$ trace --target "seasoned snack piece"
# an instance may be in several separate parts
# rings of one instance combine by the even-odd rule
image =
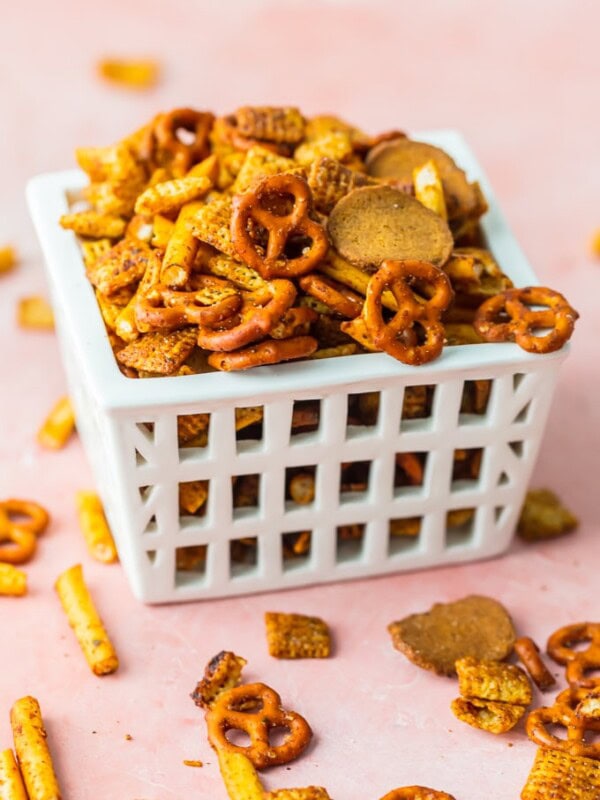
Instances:
[[[101,77],[110,82],[134,89],[146,89],[152,87],[158,82],[160,67],[157,61],[149,59],[141,60],[115,59],[102,59],[98,65],[98,72]]]
[[[204,480],[199,480],[195,481],[185,482],[179,484],[179,505],[181,510],[193,515],[197,513],[199,509],[205,506],[208,496],[208,481]]]
[[[90,553],[95,559],[104,563],[114,563],[118,557],[114,541],[106,519],[100,498],[96,493],[87,491],[77,491],[76,496],[76,505],[80,528]]]
[[[409,786],[395,789],[385,795],[381,800],[455,800],[455,798],[447,793],[420,786]]]
[[[547,652],[556,662],[567,666],[566,677],[570,686],[592,689],[600,684],[600,680],[593,675],[587,676],[587,672],[600,669],[600,623],[589,623],[585,622],[566,626],[554,632],[549,639],[547,645]],[[581,644],[587,644],[587,647],[580,649],[574,649]]]
[[[451,302],[453,295],[449,280],[445,274],[431,263],[420,261],[398,261],[386,260],[370,279],[362,315],[369,335],[377,348],[383,350],[401,362],[415,366],[434,360],[442,351],[444,340],[444,328],[440,321],[441,315]],[[399,309],[389,322],[383,318],[382,297],[386,289],[391,290]],[[421,344],[405,334],[413,334],[416,326],[424,332],[425,341]],[[423,301],[412,290],[415,285],[426,294],[427,300]]]
[[[314,273],[300,278],[299,285],[306,293],[322,302],[333,311],[346,318],[353,319],[361,314],[364,298],[349,289],[345,286],[332,280]]]
[[[554,676],[550,673],[543,661],[539,653],[539,649],[533,640],[529,637],[520,637],[515,641],[514,650],[533,680],[541,691],[546,691],[556,683]]]
[[[194,215],[201,207],[201,203],[187,203],[180,211],[166,244],[165,254],[162,265],[160,278],[161,282],[171,287],[185,287],[189,279],[199,247],[199,242],[192,233],[191,222]]]
[[[87,274],[91,282],[101,293],[110,297],[123,288],[128,287],[142,279],[149,266],[153,263],[160,265],[161,251],[154,251],[144,242],[134,238],[122,240],[94,262]]]
[[[324,214],[329,214],[337,203],[346,195],[356,188],[368,185],[376,185],[376,181],[361,173],[346,167],[337,160],[326,156],[322,156],[311,163],[308,175],[308,184],[311,189],[315,208]]]
[[[15,564],[20,564],[25,563],[33,557],[37,547],[37,540],[35,534],[31,531],[8,521],[2,509],[0,507],[0,563]]]
[[[60,225],[65,229],[74,231],[77,235],[99,239],[105,237],[112,239],[120,238],[124,233],[126,224],[124,220],[118,216],[100,213],[95,211],[83,211],[76,213],[63,215],[60,219]]]
[[[213,184],[208,177],[204,176],[195,177],[187,176],[155,184],[144,191],[136,200],[135,209],[136,214],[168,214],[179,210],[186,204],[207,193]]]
[[[293,144],[301,141],[304,135],[305,121],[299,110],[293,107],[255,107],[248,106],[237,109],[234,116],[237,129],[242,136],[254,139]]]
[[[75,421],[74,410],[68,397],[62,397],[56,403],[37,434],[37,440],[39,444],[48,449],[59,449],[64,447],[74,430],[75,426]]]
[[[329,629],[326,623],[318,617],[313,617],[297,614],[266,612],[265,617],[266,629],[269,654],[274,657],[287,659],[310,658],[328,658],[331,650],[331,642]]]
[[[21,298],[18,303],[17,310],[17,322],[20,327],[28,329],[50,330],[54,330],[54,316],[52,308],[46,299],[40,296],[31,296]]]
[[[225,371],[244,370],[252,367],[275,364],[291,360],[309,357],[318,349],[318,341],[310,336],[298,336],[283,340],[267,340],[240,350],[224,353],[218,352],[212,353],[208,358],[208,364],[218,370]]]
[[[27,574],[10,563],[3,563],[0,559],[0,596],[24,596],[27,592]],[[2,796],[0,791],[0,800],[3,800]],[[2,772],[0,765],[0,777]],[[0,780],[0,788],[3,786]]]
[[[332,800],[324,787],[310,786],[309,787],[294,789],[283,789],[265,793],[264,800]]]
[[[555,493],[546,489],[528,490],[517,527],[517,533],[519,537],[527,541],[535,541],[554,538],[570,532],[577,528],[579,521],[567,508],[563,506]]]
[[[544,287],[527,287],[519,289],[509,289],[485,301],[478,309],[473,322],[475,329],[486,341],[493,342],[513,341],[528,352],[540,354],[553,352],[560,349],[571,336],[579,314],[560,293]],[[535,331],[549,329],[548,333],[536,335]],[[546,307],[541,310],[532,310],[536,306]]]
[[[85,583],[81,565],[75,565],[60,575],[56,582],[55,587],[70,625],[73,630],[88,663],[95,675],[102,676],[115,672],[119,664],[116,653],[95,607],[93,600]]]
[[[242,296],[228,287],[215,285],[192,291],[178,291],[161,284],[155,284],[142,296],[137,299],[135,306],[135,319],[137,328],[140,332],[177,330],[189,325],[198,325],[211,326],[216,325],[233,316],[238,310],[242,302]],[[205,279],[212,280],[214,284],[218,284],[218,279],[201,276]]]
[[[600,721],[600,685],[590,691],[578,704],[575,710],[576,716],[590,720]]]
[[[243,658],[230,651],[221,651],[209,661],[205,668],[204,675],[195,688],[191,695],[194,702],[199,708],[208,708],[222,693],[240,685],[242,672],[247,661]]]
[[[209,259],[206,269],[206,273],[226,279],[239,288],[252,292],[261,289],[266,289],[268,282],[263,279],[256,271],[246,265],[225,256],[218,255]]]
[[[537,754],[526,784],[521,793],[521,800],[598,800],[600,796],[600,763],[594,759],[575,757],[565,752],[539,747]]]
[[[167,333],[157,332],[148,333],[129,344],[117,353],[117,360],[125,366],[140,370],[167,375],[175,373],[183,364],[195,347],[196,341],[196,332],[192,327]]]
[[[209,244],[228,256],[237,258],[237,253],[232,242],[230,230],[233,211],[232,199],[227,196],[217,196],[209,197],[209,202],[201,206],[197,212],[190,218],[190,224],[193,234],[202,242]]]
[[[459,681],[459,690],[462,697],[490,701],[495,701],[526,706],[532,702],[532,695],[531,686],[525,672],[519,667],[497,661],[467,657],[456,660],[455,667]]]
[[[513,649],[515,633],[511,618],[500,603],[486,596],[471,595],[455,602],[435,604],[428,612],[411,615],[388,626],[394,647],[417,665],[443,675],[455,675],[455,662],[460,658],[471,656],[482,659],[501,660],[507,657]]]
[[[15,702],[11,709],[10,718],[13,735],[15,751],[29,800],[61,800],[61,794],[55,774],[39,703],[34,697],[26,696]]]
[[[299,145],[294,152],[294,157],[296,161],[305,166],[309,165],[320,158],[325,157],[346,162],[352,159],[353,149],[351,138],[347,132],[339,131],[329,133],[324,135],[318,139]]]
[[[442,184],[438,170],[433,160],[429,160],[419,167],[416,167],[413,171],[413,181],[416,199],[426,207],[436,213],[445,220],[447,219],[447,211]]]
[[[327,236],[323,227],[310,218],[311,204],[311,194],[307,182],[298,176],[287,174],[280,174],[262,179],[246,192],[233,198],[233,213],[231,221],[231,238],[236,252],[240,259],[260,273],[264,279],[294,277],[306,274],[325,256],[328,246]],[[249,224],[261,226],[267,233],[268,241],[265,247],[250,234]],[[298,254],[288,255],[286,250],[295,239],[303,242]],[[286,206],[290,197],[294,200],[291,210],[287,211]],[[276,210],[277,204],[283,207]]]
[[[20,772],[11,749],[0,751],[0,800],[28,800],[27,794],[25,790]]]
[[[444,265],[451,253],[454,242],[446,221],[413,198],[398,190],[388,186],[368,186],[354,190],[341,199],[333,209],[327,223],[327,230],[332,243],[340,255],[357,266],[366,269],[379,266],[385,259],[428,261],[437,266]]]
[[[308,745],[312,737],[312,731],[304,718],[295,712],[284,710],[281,705],[281,698],[273,689],[261,683],[238,686],[220,694],[208,709],[206,716],[209,742],[218,753],[222,750],[241,753],[247,756],[257,769],[289,762],[301,754]],[[236,745],[228,740],[226,734],[230,730],[242,730],[250,737],[250,744],[246,747]],[[283,728],[289,732],[280,745],[272,745],[269,740],[270,731],[274,728]]]
[[[299,165],[292,159],[287,158],[258,145],[248,149],[242,165],[238,173],[232,189],[234,194],[238,194],[247,190],[255,181],[267,176],[284,173],[300,174]]]
[[[230,800],[264,800],[264,791],[258,775],[250,759],[241,753],[224,750],[217,751],[220,771]]]
[[[330,251],[326,261],[319,265],[319,270],[316,274],[321,272],[346,286],[348,286],[361,295],[366,295],[368,284],[370,279],[370,275],[342,258],[333,251]],[[382,297],[382,302],[383,306],[390,310],[397,311],[397,304],[393,294],[389,291],[385,291]]]
[[[0,274],[6,273],[13,269],[17,262],[16,254],[14,248],[8,245],[0,247]]]
[[[442,182],[448,214],[451,220],[464,217],[480,216],[486,208],[481,206],[481,197],[475,184],[469,183],[464,171],[458,167],[450,156],[441,149],[431,145],[406,138],[398,138],[378,145],[369,152],[366,161],[369,175],[379,178],[392,178],[402,185],[411,185],[414,170],[431,160],[437,168]]]
[[[526,722],[526,733],[533,742],[548,749],[562,751],[572,756],[581,757],[600,760],[600,741],[590,740],[588,734],[592,732],[600,733],[600,723],[596,719],[578,716],[575,710],[565,704],[557,703],[553,706],[537,708],[528,715]],[[561,739],[555,732],[557,727],[564,727],[567,736]]]
[[[452,701],[451,710],[458,719],[476,728],[496,734],[506,733],[514,727],[525,713],[525,706],[502,702],[482,700],[475,698],[460,697]]]
[[[209,112],[199,111],[189,108],[178,108],[166,113],[160,113],[153,122],[151,130],[152,137],[155,141],[155,160],[162,166],[166,167],[176,177],[181,177],[189,170],[192,165],[204,159],[209,153],[209,136],[214,120],[214,115]]]

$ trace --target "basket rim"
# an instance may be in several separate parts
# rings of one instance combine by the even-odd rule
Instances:
[[[58,217],[68,211],[69,196],[81,190],[87,184],[87,177],[80,169],[40,174],[29,181],[26,192],[29,209],[46,263],[54,306],[58,313],[63,341],[75,356],[77,368],[100,406],[111,411],[141,409],[202,401],[235,400],[302,392],[322,392],[344,384],[349,385],[396,376],[403,384],[422,385],[462,373],[510,366],[524,371],[565,358],[567,349],[542,356],[527,353],[513,343],[448,346],[436,361],[417,368],[402,364],[384,353],[363,354],[261,367],[241,373],[214,373],[141,380],[128,379],[118,369],[99,311],[93,289],[86,276],[81,252],[75,234],[58,226]],[[444,148],[467,173],[470,179],[480,182],[489,207],[480,223],[491,250],[509,276],[519,285],[538,284],[536,275],[507,224],[488,180],[462,135],[453,129],[414,133],[414,138]]]

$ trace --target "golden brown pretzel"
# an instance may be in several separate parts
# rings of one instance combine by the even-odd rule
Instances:
[[[529,674],[540,690],[545,691],[556,683],[555,677],[551,674],[540,656],[539,650],[534,641],[529,637],[520,637],[515,641],[514,650]]]
[[[529,714],[525,725],[527,734],[531,740],[540,746],[553,750],[558,750],[566,752],[575,757],[585,757],[595,759],[600,759],[600,742],[587,743],[585,739],[587,730],[598,731],[598,721],[577,716],[575,712],[569,705],[556,703],[553,707],[543,707],[536,709]],[[560,725],[565,727],[567,736],[565,740],[556,736],[548,730],[547,725]]]
[[[5,526],[3,523],[0,529],[0,563],[22,564],[31,559],[37,547],[37,537],[32,531],[12,524]]]
[[[202,112],[187,108],[179,108],[167,113],[159,114],[156,118],[153,125],[153,134],[159,149],[167,154],[175,171],[182,175],[195,163],[206,157],[209,153],[209,136],[214,120],[214,115],[209,112]],[[178,137],[179,130],[184,130],[193,136],[192,142],[187,143]]]
[[[267,336],[283,315],[293,304],[296,297],[296,289],[290,281],[279,279],[270,282],[265,286],[253,292],[246,293],[240,313],[218,328],[200,325],[198,331],[198,346],[208,350],[226,352],[236,350]]]
[[[317,299],[342,316],[353,319],[360,315],[363,307],[364,298],[340,283],[320,275],[310,274],[299,279],[299,286],[308,294]]]
[[[590,670],[600,669],[600,623],[590,623],[586,622],[569,625],[559,629],[550,636],[547,645],[547,652],[556,662],[567,666],[566,673],[567,681],[571,687],[579,687],[590,689],[600,685],[600,677],[586,677],[585,673]],[[583,642],[589,642],[589,646],[583,650],[574,650],[573,646]]]
[[[444,792],[431,789],[426,787],[418,786],[409,786],[395,789],[385,795],[381,800],[455,800],[452,796]]]
[[[155,330],[174,330],[187,325],[215,325],[233,315],[240,307],[242,300],[241,295],[229,295],[212,304],[204,305],[198,291],[179,291],[171,289],[163,284],[156,284],[136,301],[135,310],[136,323],[139,331],[144,332]]]
[[[50,518],[48,512],[40,505],[32,501],[12,498],[7,500],[0,502],[0,532],[4,529],[7,524],[28,530],[37,536],[41,535],[47,526]]]
[[[561,294],[545,287],[527,287],[519,289],[508,289],[486,300],[477,310],[472,326],[486,341],[495,342],[514,341],[526,351],[534,353],[547,353],[559,350],[572,335],[578,313]],[[549,329],[548,333],[538,336],[534,334],[534,330]],[[539,310],[533,310],[530,306],[544,306]]]
[[[311,206],[311,193],[307,182],[298,176],[282,173],[259,180],[251,189],[233,197],[233,213],[231,221],[231,235],[234,248],[241,259],[256,270],[266,279],[278,277],[295,277],[306,274],[324,257],[328,248],[328,241],[324,228],[309,217]],[[312,240],[310,244],[303,247],[301,253],[295,257],[288,257],[284,251],[291,237],[299,237]],[[248,229],[249,223],[258,224],[268,233],[267,248],[259,248]],[[287,197],[294,199],[291,211],[281,215],[266,206],[264,202],[276,203]]]
[[[367,329],[375,345],[404,363],[419,365],[435,359],[442,351],[445,333],[440,319],[443,312],[450,304],[453,294],[449,280],[443,271],[428,262],[407,260],[385,260],[369,281],[363,314]],[[389,322],[384,319],[382,305],[382,295],[387,288],[391,291],[399,308]],[[402,335],[413,330],[416,322],[421,326],[425,335],[425,343],[417,344],[401,339]],[[426,300],[417,299],[410,287],[417,281],[421,282],[433,296]]]
[[[270,339],[240,350],[225,353],[213,352],[208,358],[209,365],[221,371],[235,371],[247,369],[253,367],[279,363],[286,361],[311,356],[316,350],[319,344],[313,336],[297,336],[291,338],[276,340]]]
[[[207,712],[206,717],[209,742],[217,752],[221,750],[242,753],[259,769],[274,765],[285,764],[297,757],[308,745],[312,736],[311,728],[303,717],[294,712],[284,710],[281,705],[281,698],[274,690],[262,683],[254,683],[236,687],[222,693],[216,699]],[[246,747],[234,744],[228,740],[226,735],[229,730],[242,730],[250,737],[250,745]],[[285,728],[289,734],[280,745],[271,745],[269,738],[272,728]]]

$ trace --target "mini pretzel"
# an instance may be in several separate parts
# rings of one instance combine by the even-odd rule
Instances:
[[[224,750],[243,754],[259,769],[274,765],[285,764],[300,755],[310,742],[312,735],[311,728],[303,717],[294,712],[284,710],[281,705],[281,698],[274,690],[261,683],[256,683],[235,687],[219,695],[207,712],[206,717],[209,742],[217,752]],[[226,738],[227,730],[242,730],[250,737],[250,745],[246,747],[233,744]],[[285,728],[289,733],[281,745],[272,745],[269,740],[269,735],[272,728]]]
[[[580,687],[590,689],[600,685],[600,679],[592,677],[586,679],[585,674],[588,670],[600,669],[600,623],[578,623],[561,628],[551,635],[547,645],[547,652],[557,663],[566,665],[566,678],[571,687]],[[582,642],[590,642],[589,646],[585,650],[575,651],[572,646]]]
[[[420,786],[411,786],[409,787],[397,788],[386,794],[381,800],[455,800],[452,796],[444,792],[435,790]]]
[[[540,690],[544,691],[548,689],[556,683],[555,677],[551,674],[540,656],[538,648],[533,640],[529,637],[521,637],[515,641],[514,649],[529,674]]]
[[[298,336],[281,340],[270,339],[237,351],[225,353],[213,352],[208,358],[208,364],[216,369],[223,371],[237,371],[259,366],[275,364],[285,361],[307,357],[311,355],[317,350],[318,344],[317,340],[311,336]]]
[[[208,326],[215,325],[233,315],[240,308],[242,298],[238,295],[230,295],[210,305],[201,304],[200,292],[190,291],[176,291],[163,284],[155,284],[148,292],[137,300],[135,308],[136,322],[140,331],[145,332],[153,330],[174,330],[187,325],[203,325]]]
[[[530,713],[526,721],[526,732],[530,739],[540,746],[553,750],[565,751],[570,755],[576,757],[585,757],[600,760],[600,742],[588,743],[584,739],[588,730],[598,731],[597,721],[577,716],[574,710],[567,705],[555,704],[554,706],[539,708]],[[562,740],[547,730],[548,724],[553,725],[561,725],[566,728],[567,738]]]
[[[158,147],[167,153],[172,157],[172,162],[177,171],[183,174],[195,163],[202,160],[208,153],[209,144],[208,137],[214,121],[214,115],[209,112],[201,112],[188,108],[181,108],[158,116],[154,122],[153,131]],[[179,138],[177,134],[179,130],[185,130],[194,136],[192,143],[187,144]]]
[[[363,307],[364,298],[352,291],[344,285],[327,278],[314,274],[303,276],[299,281],[300,287],[309,295],[317,299],[342,316],[353,319],[360,315]]]
[[[280,279],[269,282],[265,287],[246,294],[242,311],[234,320],[234,324],[216,328],[200,325],[198,331],[198,345],[205,349],[215,351],[233,351],[265,337],[286,312],[293,304],[296,297],[296,289],[290,281]]]
[[[20,564],[29,561],[35,552],[37,545],[37,539],[35,534],[30,530],[9,523],[8,526],[3,525],[0,529],[0,562],[15,564]]]
[[[445,273],[429,262],[408,260],[404,261],[385,260],[369,281],[363,314],[367,329],[375,345],[402,362],[416,366],[433,360],[439,356],[443,347],[445,333],[440,318],[442,313],[449,305],[453,297],[451,285]],[[399,308],[387,323],[383,316],[382,295],[387,288],[392,292]],[[419,324],[425,332],[425,342],[421,345],[401,340],[402,334],[412,331],[415,323]],[[424,283],[432,292],[432,297],[423,301],[416,298],[409,286],[417,280]]]
[[[492,342],[514,341],[526,351],[540,354],[553,352],[560,349],[573,333],[574,325],[579,315],[561,294],[545,287],[528,287],[520,289],[509,289],[488,299],[479,307],[473,322],[473,327],[486,340]],[[548,333],[540,336],[535,335],[534,330],[550,329]],[[531,310],[532,305],[547,307],[541,310]]]
[[[233,213],[231,221],[231,236],[234,248],[241,259],[256,270],[266,279],[277,277],[295,277],[306,274],[325,256],[328,248],[328,240],[324,228],[309,217],[311,202],[311,193],[306,181],[298,176],[281,173],[260,180],[254,187],[233,198]],[[284,251],[291,236],[304,237],[312,240],[297,257],[288,257]],[[287,214],[278,215],[265,205],[265,201],[279,200],[287,195],[293,198],[293,209]],[[256,223],[268,232],[268,240],[266,250],[259,249],[248,229],[249,222]]]
[[[49,522],[49,514],[43,507],[32,501],[17,499],[10,499],[0,502],[0,535],[7,526],[13,527],[16,526],[32,533],[37,536],[43,533]]]

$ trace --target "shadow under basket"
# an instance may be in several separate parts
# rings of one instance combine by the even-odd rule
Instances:
[[[47,264],[59,340],[80,434],[133,592],[143,602],[173,602],[242,594],[384,574],[490,557],[503,552],[510,544],[543,433],[560,364],[569,349],[543,356],[530,355],[511,343],[446,347],[440,359],[418,368],[403,365],[385,354],[367,354],[262,367],[241,374],[213,373],[170,378],[130,380],[117,369],[74,234],[59,227],[58,218],[87,180],[81,172],[71,171],[40,176],[28,185],[29,204]],[[418,136],[447,150],[482,187],[491,207],[481,223],[489,247],[516,285],[536,284],[536,278],[503,220],[485,177],[461,137],[451,131]],[[206,416],[203,434],[183,443],[177,429],[199,413]],[[485,384],[486,402],[476,413],[464,401],[474,383]],[[291,494],[287,482],[297,480]]]

